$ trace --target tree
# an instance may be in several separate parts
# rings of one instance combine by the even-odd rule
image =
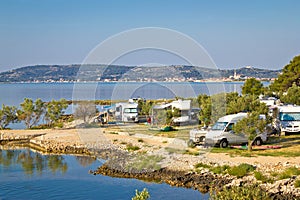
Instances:
[[[3,103],[2,108],[1,110],[0,108],[0,129],[5,129],[10,123],[14,123],[18,122],[18,114],[19,112],[17,108],[13,106],[5,106]]]
[[[138,105],[139,115],[144,115],[149,116],[150,112],[151,109],[153,105],[153,101],[146,101],[142,99],[139,99],[138,101]]]
[[[300,86],[297,86],[295,82],[294,82],[292,86],[289,88],[288,89],[286,94],[282,94],[280,98],[281,101],[285,103],[292,104],[300,105]]]
[[[263,88],[263,84],[259,81],[254,78],[249,78],[251,79],[247,79],[242,87],[242,94],[245,95],[254,95],[258,96],[263,93],[264,89]]]
[[[96,110],[97,112],[96,105],[94,103],[90,102],[80,102],[78,105],[78,106],[75,111],[74,116],[83,120],[85,124],[93,117],[96,115]]]
[[[256,97],[251,95],[246,95],[248,96],[240,96],[232,101],[228,102],[227,107],[227,114],[235,114],[241,112],[248,112],[257,111],[258,113],[267,115],[268,111],[268,107],[264,104],[259,101]]]
[[[257,135],[263,133],[263,132],[265,129],[267,122],[266,124],[266,120],[262,119],[259,119],[260,112],[254,111],[249,113],[248,113],[247,117],[244,118],[236,123],[233,129],[236,134],[243,134],[248,137],[248,151],[252,151],[252,144]]]
[[[270,89],[275,92],[279,93],[280,92],[286,92],[293,84],[294,82],[299,88],[300,84],[300,55],[298,55],[291,60],[290,63],[283,68],[282,72],[274,82],[270,85]]]
[[[205,94],[202,94],[197,97],[200,108],[199,118],[201,122],[201,125],[206,126],[208,126],[210,124],[211,120],[212,105],[211,101],[211,97]]]
[[[41,118],[44,113],[45,109],[44,103],[41,99],[37,99],[34,103],[32,99],[25,98],[23,102],[21,104],[21,110],[19,118],[20,120],[24,120],[25,124],[27,128],[32,128],[32,126],[37,125]]]
[[[58,122],[61,117],[64,113],[64,110],[68,107],[68,103],[65,99],[61,99],[57,101],[55,100],[53,100],[47,103],[46,108],[45,120],[47,121],[49,126],[51,126],[55,123]]]

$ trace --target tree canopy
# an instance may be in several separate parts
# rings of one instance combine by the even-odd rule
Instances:
[[[256,95],[258,96],[263,93],[263,84],[258,80],[254,78],[249,78],[251,79],[247,79],[242,87],[242,94],[245,95]]]
[[[290,63],[283,68],[282,72],[274,82],[274,83],[270,85],[270,89],[275,92],[285,92],[294,84],[292,83],[296,84],[296,86],[300,87],[300,55],[298,55],[291,60]]]

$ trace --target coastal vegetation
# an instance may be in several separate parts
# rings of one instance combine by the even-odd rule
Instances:
[[[150,195],[147,189],[145,188],[141,191],[136,190],[135,192],[135,196],[131,198],[133,199],[131,200],[146,200],[150,198]]]
[[[267,192],[261,189],[259,185],[253,184],[255,185],[246,185],[242,187],[236,186],[235,186],[228,188],[223,188],[223,189],[219,191],[215,191],[211,190],[210,193],[210,199],[213,200],[241,200],[248,199],[257,200],[262,199],[267,200],[271,199],[267,193]]]

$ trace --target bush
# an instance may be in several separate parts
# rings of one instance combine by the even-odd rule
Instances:
[[[270,198],[267,193],[267,192],[263,190],[257,185],[250,185],[241,187],[236,186],[229,188],[225,188],[221,191],[213,192],[215,191],[210,191],[210,199],[213,200],[232,200],[230,199],[239,200],[243,200],[247,199],[258,200],[260,199],[269,200]]]
[[[300,188],[300,180],[299,179],[295,181],[294,185],[296,188]]]
[[[298,168],[294,167],[290,167],[288,168],[283,172],[281,174],[280,173],[278,178],[281,179],[285,179],[290,178],[295,175],[300,175],[300,170]]]
[[[132,200],[146,200],[151,197],[150,196],[150,195],[147,189],[145,188],[144,187],[143,191],[139,192],[140,191],[136,190],[136,193],[134,197],[132,197]]]
[[[212,166],[202,163],[197,163],[195,166],[195,168],[208,168],[208,169]]]
[[[140,149],[140,147],[132,145],[133,144],[127,144],[126,149],[129,151],[135,151]]]
[[[261,183],[272,183],[273,181],[273,179],[269,178],[269,177],[262,174],[262,172],[256,171],[254,173],[254,177],[258,180],[263,182]]]
[[[228,171],[229,168],[230,170],[230,166],[226,165],[222,165],[224,166],[218,166],[211,168],[211,171],[216,174],[223,174],[227,171]]]
[[[240,178],[246,175],[250,172],[255,170],[254,166],[244,163],[241,164],[237,166],[234,166],[228,169],[228,174],[235,176],[238,178]]]

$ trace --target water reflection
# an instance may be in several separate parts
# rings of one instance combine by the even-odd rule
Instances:
[[[40,153],[34,152],[29,149],[23,149],[21,150],[0,150],[0,165],[2,165],[7,168],[13,165],[17,165],[21,166],[25,174],[32,175],[33,175],[35,171],[37,174],[41,175],[45,170],[49,169],[53,174],[60,172],[63,174],[68,170],[68,166],[67,163],[62,155],[41,155]]]
[[[81,166],[86,167],[90,165],[96,161],[96,158],[95,157],[83,156],[76,156],[76,159]]]

